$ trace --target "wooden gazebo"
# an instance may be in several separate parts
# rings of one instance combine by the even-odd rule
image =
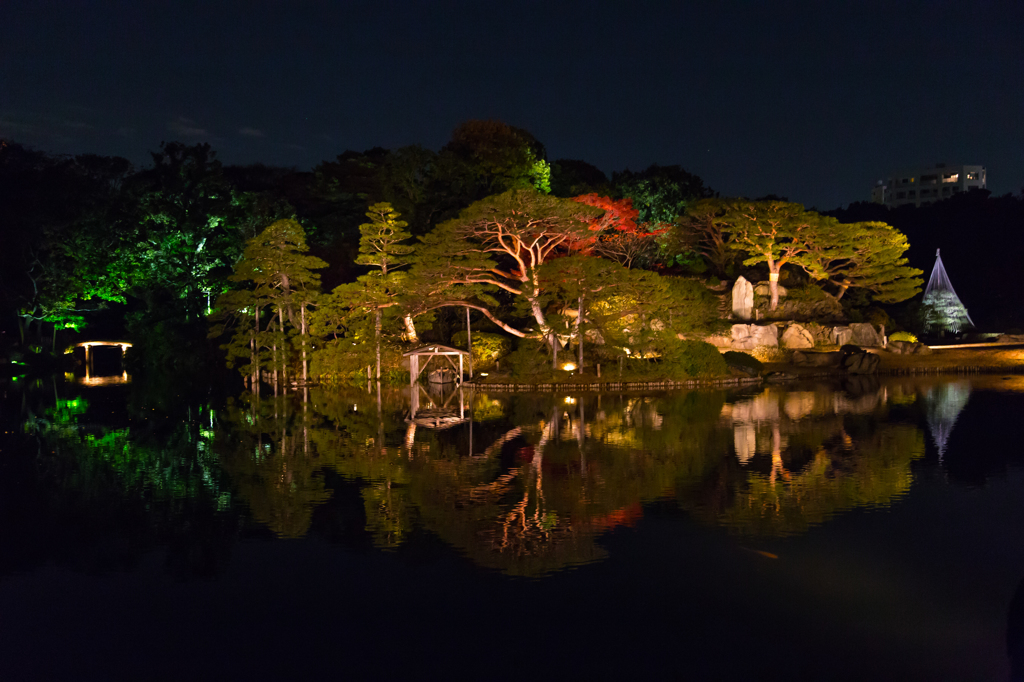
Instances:
[[[403,353],[403,357],[408,357],[410,364],[410,385],[415,386],[420,375],[434,358],[443,357],[456,373],[456,383],[461,384],[463,379],[464,363],[464,357],[469,355],[468,351],[462,350],[439,344],[433,344],[416,348]],[[452,359],[458,355],[458,366]],[[425,358],[421,365],[420,358]]]

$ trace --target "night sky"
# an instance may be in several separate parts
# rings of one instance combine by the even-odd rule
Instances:
[[[1024,2],[678,2],[354,2],[131,2],[4,0],[0,5],[0,135],[50,152],[120,154],[142,165],[161,140],[209,141],[226,163],[261,162],[307,169],[344,151],[418,143],[437,150],[459,122],[472,118],[496,118],[527,129],[546,145],[549,158],[581,158],[606,170],[641,169],[653,163],[682,165],[724,195],[756,196],[774,193],[824,210],[868,198],[873,181],[899,169],[943,161],[986,165],[990,189],[998,194],[1021,191],[1024,177]]]

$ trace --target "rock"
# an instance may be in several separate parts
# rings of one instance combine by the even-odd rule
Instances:
[[[874,354],[866,352],[858,352],[847,355],[843,362],[843,366],[849,374],[873,374],[877,373],[878,367],[880,361],[878,356]]]
[[[831,352],[827,353],[817,352],[813,352],[807,353],[799,351],[794,351],[792,358],[793,364],[798,365],[820,367],[839,367],[842,358],[842,354],[838,352]]]
[[[742,276],[739,276],[732,289],[732,313],[735,318],[742,320],[750,320],[753,316],[753,288],[749,281]]]
[[[753,289],[754,293],[760,296],[770,296],[770,288],[768,283],[760,283],[755,287]],[[780,284],[778,288],[779,297],[785,297],[788,293],[787,289]]]
[[[1001,343],[1024,343],[1024,335],[1014,334],[1002,334],[997,337],[996,342]]]
[[[758,346],[778,347],[778,328],[773,325],[752,325],[738,324],[731,327],[731,348],[738,350],[751,350]]]
[[[849,343],[860,346],[874,347],[879,347],[883,345],[883,339],[873,325],[866,323],[852,323],[848,326],[852,333]]]
[[[798,379],[795,375],[782,372],[772,372],[765,376],[764,380],[769,383],[782,383]]]
[[[815,340],[813,334],[806,328],[798,324],[791,324],[785,330],[782,335],[781,344],[783,348],[802,349],[813,348],[815,344]]]
[[[885,349],[890,353],[899,355],[904,354],[908,354],[907,349],[912,345],[910,342],[896,341],[889,341]]]
[[[718,334],[706,337],[702,340],[719,348],[731,349],[733,341],[731,336]]]
[[[885,349],[890,353],[903,355],[918,354],[929,354],[933,351],[924,344],[920,343],[900,341],[890,341]]]
[[[831,335],[830,343],[841,346],[851,343],[853,333],[849,326],[836,326],[831,329]]]

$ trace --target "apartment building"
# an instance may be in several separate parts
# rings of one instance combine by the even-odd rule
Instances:
[[[984,166],[970,165],[937,164],[933,167],[910,170],[896,174],[885,180],[878,181],[872,191],[870,201],[883,204],[890,208],[907,205],[919,206],[948,198],[957,193],[979,188],[984,189],[987,184],[986,170]]]

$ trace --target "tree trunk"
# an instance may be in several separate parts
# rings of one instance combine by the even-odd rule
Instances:
[[[301,328],[300,339],[302,346],[302,376],[304,385],[308,380],[308,368],[307,349],[306,345],[308,340],[308,330],[306,322],[305,309],[305,305],[302,305],[300,309]]]
[[[473,365],[472,344],[471,331],[470,310],[468,307],[465,309],[466,315],[467,345],[467,350],[469,353],[468,360],[469,364],[468,369],[470,379],[473,379]]]
[[[409,342],[413,344],[419,344],[419,338],[412,315],[406,314],[403,318],[406,331],[406,337]]]
[[[279,331],[281,339],[282,359],[282,365],[281,369],[282,377],[282,383],[287,385],[287,350],[284,321],[284,309],[279,305],[278,310]]]
[[[583,372],[583,362],[584,358],[582,326],[583,310],[583,296],[580,296],[578,300],[578,305],[576,325],[576,331],[578,346],[578,354],[577,371],[582,374]]]
[[[381,342],[382,322],[382,312],[379,307],[376,312],[375,323],[375,342],[376,364],[376,381],[381,381],[381,351],[380,346]]]
[[[778,306],[779,298],[778,283],[779,275],[778,268],[775,268],[774,271],[770,271],[769,278],[769,288],[771,297],[770,308],[771,311],[775,311]]]
[[[841,299],[849,287],[851,283],[847,280],[838,285],[839,289],[836,296],[836,300],[841,300]]]

